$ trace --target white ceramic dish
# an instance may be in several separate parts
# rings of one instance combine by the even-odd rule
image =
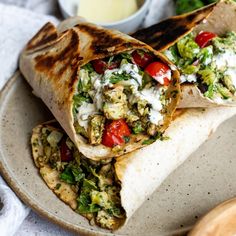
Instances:
[[[149,4],[150,4],[151,0],[136,0],[138,1],[139,9],[138,11],[129,17],[123,20],[119,21],[113,23],[101,24],[103,27],[115,29],[125,33],[131,33],[138,29],[144,18],[147,13]],[[76,15],[76,8],[77,10],[79,0],[58,0],[59,6],[63,16],[66,18],[71,17]],[[98,24],[100,23],[97,22],[92,22]]]
[[[134,215],[126,226],[120,230],[116,232],[116,235],[137,236],[152,236],[179,235],[179,233],[195,223],[197,219],[207,212],[213,207],[219,203],[236,195],[236,160],[235,156],[236,150],[236,116],[235,116],[220,126],[215,134],[194,153],[190,156],[188,160],[168,177],[164,182]],[[2,175],[15,192],[24,202],[46,218],[64,227],[75,231],[81,235],[113,235],[107,231],[89,225],[86,219],[72,211],[67,205],[62,202],[48,189],[46,185],[40,177],[36,168],[32,160],[29,142],[31,131],[33,127],[41,122],[48,120],[52,117],[50,113],[43,103],[31,93],[31,88],[18,73],[11,80],[0,95],[0,170]]]

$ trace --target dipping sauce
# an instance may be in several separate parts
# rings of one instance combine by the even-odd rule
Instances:
[[[81,16],[85,18],[89,21],[97,23],[110,23],[122,20],[126,18],[135,13],[138,9],[137,1],[135,0],[79,0],[79,4],[78,8],[77,15]]]

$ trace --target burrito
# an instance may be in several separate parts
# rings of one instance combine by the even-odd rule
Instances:
[[[149,146],[117,158],[95,161],[87,158],[81,154],[69,138],[55,121],[50,122],[39,125],[34,128],[31,139],[33,158],[41,176],[51,190],[64,202],[79,214],[87,218],[91,224],[95,224],[103,228],[114,230],[119,228],[129,220],[134,213],[141,205],[155,190],[166,178],[171,172],[186,160],[188,156],[198,148],[215,130],[220,123],[236,114],[236,108],[222,107],[218,108],[210,108],[206,110],[198,109],[190,109],[177,112],[174,120],[165,133],[171,138],[164,141],[157,140],[156,142]]]
[[[35,94],[42,99],[82,154],[91,159],[95,160],[104,159],[124,154],[150,144],[156,140],[161,139],[163,133],[170,123],[172,115],[176,108],[180,96],[179,73],[170,61],[147,45],[119,32],[106,29],[85,22],[81,22],[74,26],[68,26],[74,21],[68,20],[60,25],[58,29],[50,23],[46,24],[29,42],[20,56],[20,70],[33,89]]]
[[[146,29],[141,30],[133,34],[133,37],[143,41],[164,54],[176,65],[181,74],[180,79],[182,91],[182,97],[179,106],[180,108],[189,107],[207,107],[221,105],[231,106],[236,104],[236,20],[236,3],[228,0],[223,0],[191,13],[173,17],[163,21]]]

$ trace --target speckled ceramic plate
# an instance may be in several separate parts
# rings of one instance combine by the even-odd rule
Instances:
[[[148,235],[173,235],[187,228],[195,223],[197,219],[221,201],[228,199],[236,195],[236,123],[236,116],[222,125],[213,136],[196,151],[182,166],[172,173],[155,193],[143,205],[135,214],[128,223],[122,230],[116,232],[117,235],[135,235],[139,236]],[[111,233],[89,225],[86,219],[75,213],[66,205],[62,202],[49,190],[40,177],[33,163],[31,156],[29,141],[32,128],[39,123],[50,119],[52,116],[43,103],[32,94],[30,88],[18,72],[10,81],[1,93],[0,102],[0,166],[1,174],[16,193],[24,202],[36,211],[54,222],[62,226],[85,235],[111,235]]]

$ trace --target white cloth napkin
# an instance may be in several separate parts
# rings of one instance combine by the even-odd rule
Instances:
[[[0,3],[0,63],[1,67],[0,80],[0,90],[7,81],[13,74],[17,68],[18,60],[18,56],[20,52],[26,43],[38,30],[42,25],[48,21],[53,21],[51,22],[58,23],[57,19],[51,16],[46,16],[39,14],[23,9],[14,6],[6,5]],[[10,236],[14,234],[21,224],[29,212],[29,208],[25,207],[12,191],[0,177],[0,199],[3,205],[3,206],[0,212],[0,236]],[[19,5],[20,3],[18,0],[17,2]]]
[[[29,212],[29,208],[22,204],[20,201],[12,191],[0,177],[0,192],[1,202],[3,203],[3,207],[1,211],[0,212],[0,229],[1,235],[5,236],[9,235],[13,235],[15,232],[19,227]]]
[[[50,21],[55,23],[59,22],[54,17],[33,13],[30,11],[13,6],[9,5],[0,4],[0,62],[1,66],[0,81],[0,90],[5,83],[11,76],[17,68],[19,51],[20,52],[26,43],[39,29],[45,22]]]
[[[14,73],[17,68],[18,62],[18,57],[20,52],[26,43],[38,30],[42,25],[48,21],[50,21],[56,24],[60,22],[54,17],[48,14],[57,15],[57,7],[56,0],[0,0],[0,63],[1,67],[0,80],[0,90],[7,81]],[[24,222],[24,220],[29,213],[29,208],[22,204],[22,203],[2,179],[0,175],[0,201],[3,205],[2,210],[0,206],[0,236],[7,236],[15,235],[20,236],[31,235],[48,236],[52,235],[65,236],[73,235],[72,234],[44,220],[34,213],[30,214]],[[172,0],[152,0],[149,12],[143,23],[143,27],[145,27],[155,23],[164,18],[173,14],[173,5]],[[27,10],[22,8],[27,8]]]

